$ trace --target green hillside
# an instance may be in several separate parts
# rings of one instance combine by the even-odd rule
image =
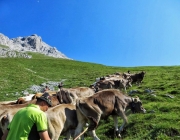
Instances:
[[[125,128],[121,135],[123,140],[173,140],[180,139],[180,81],[180,66],[176,66],[140,67],[116,67],[106,66],[98,64],[81,62],[69,60],[52,58],[42,55],[31,53],[33,55],[33,59],[9,58],[0,58],[0,101],[13,100],[17,98],[13,93],[20,92],[24,90],[33,85],[39,85],[44,82],[51,81],[59,81],[62,79],[67,79],[64,83],[67,88],[71,87],[84,86],[88,86],[94,82],[96,77],[104,76],[108,74],[112,74],[116,72],[126,72],[129,70],[133,73],[142,71],[146,71],[146,74],[142,84],[140,86],[134,85],[127,91],[136,90],[140,91],[130,96],[139,96],[143,103],[144,108],[147,110],[147,114],[132,114],[128,117],[129,123]],[[105,140],[116,139],[118,138],[113,138],[113,126],[114,122],[110,116],[107,120],[101,121],[97,130],[97,134],[100,139]],[[146,93],[144,90],[149,88],[155,91],[153,94]],[[87,140],[92,139],[85,135]],[[122,121],[120,118],[119,120],[120,124]]]

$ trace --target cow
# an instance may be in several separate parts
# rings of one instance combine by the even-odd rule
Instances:
[[[19,97],[16,102],[15,104],[23,104],[31,100],[33,99],[31,98],[35,95],[33,94],[29,94],[23,97]]]
[[[125,79],[121,77],[111,77],[111,78],[101,81],[97,82],[94,86],[95,92],[96,92],[106,89],[113,89],[111,88],[118,89],[122,89],[126,92],[127,87],[131,87],[132,85],[131,86],[132,79],[130,78]]]
[[[70,133],[74,131],[78,124],[76,112],[76,106],[71,104],[62,104],[52,107],[49,108],[48,111],[45,112],[47,117],[48,123],[48,131],[49,135],[52,140],[58,140],[60,136],[60,135],[64,135],[68,138],[66,139],[69,140],[72,134]],[[13,117],[18,110],[22,108],[22,104],[21,106],[17,105],[14,105],[14,108],[9,109],[4,112],[0,115],[0,127],[3,132],[6,130]]]
[[[132,80],[132,84],[135,83],[139,85],[140,85],[140,82],[141,84],[146,73],[145,71],[141,71],[141,72],[133,74],[129,74],[125,73],[122,75],[125,77],[130,77]]]
[[[131,82],[132,84],[132,80],[130,77],[126,79],[122,78],[118,79],[120,80],[114,80],[114,88],[117,89],[123,89],[127,94],[127,90],[125,90],[129,87],[132,87]]]
[[[132,113],[141,112],[145,113],[147,111],[142,107],[142,103],[138,97],[134,98],[124,95],[121,91],[114,89],[106,89],[108,90],[103,90],[98,92],[92,96],[88,97],[84,99],[78,99],[76,102],[76,110],[77,114],[78,124],[77,128],[76,128],[74,137],[76,138],[81,132],[83,130],[83,126],[84,126],[88,119],[90,123],[88,127],[90,134],[94,139],[95,140],[99,140],[95,132],[95,130],[97,127],[99,123],[100,119],[105,119],[109,116],[112,115],[114,122],[115,131],[118,137],[122,136],[120,134],[124,127],[127,123],[128,121],[125,112],[126,112],[131,109]],[[119,129],[118,127],[118,121],[117,117],[119,116],[123,119],[123,123]]]
[[[96,82],[95,87],[94,85],[95,91],[96,92],[97,92],[104,89],[110,89],[114,87],[114,81],[107,80],[103,80],[103,81]]]
[[[16,100],[14,101],[8,101],[0,102],[2,104],[10,105],[19,104],[23,104],[31,100],[33,99],[31,98],[35,95],[33,94],[27,94],[26,96],[20,97]]]
[[[74,88],[68,88],[70,89],[65,88],[61,88],[61,89],[58,93],[57,91],[57,96],[59,100],[59,101],[62,105],[63,103],[68,104],[76,104],[76,99],[81,98],[88,97],[94,94],[95,93],[94,90],[88,87],[78,87]]]
[[[35,103],[36,100],[33,100],[37,98],[35,97],[38,97],[43,96],[41,95],[45,93],[37,93],[35,94],[30,95],[32,96],[27,96],[18,98],[17,101],[11,101],[1,102],[1,104],[8,105],[22,104],[29,103]],[[47,92],[51,95],[52,105],[53,106],[55,106],[61,103],[59,101],[58,99],[55,91],[51,92],[53,91],[49,92]]]
[[[34,100],[27,101],[26,103],[22,104],[8,104],[13,102],[1,102],[0,105],[1,110],[0,111],[0,118],[1,124],[0,122],[0,127],[3,131],[4,133],[4,127],[5,129],[7,122],[6,124],[7,120],[11,121],[12,119],[12,115],[13,117],[15,113],[22,108],[27,106],[27,105],[32,103],[34,104],[36,103],[36,99],[32,99]],[[52,106],[56,106],[56,105],[60,104],[58,98],[57,100],[57,96],[51,96],[51,100]]]
[[[51,96],[51,100],[52,106],[56,106],[56,105],[60,104],[59,100],[57,96],[56,92],[48,92],[50,95]],[[43,96],[41,95],[45,93],[37,93],[33,95],[35,96],[32,97],[32,100],[36,99],[38,97]]]
[[[5,129],[6,130],[9,123],[12,119],[15,113],[22,108],[27,106],[29,103],[34,102],[34,100],[30,101],[28,103],[22,104],[16,104],[12,105],[1,103],[0,106],[1,110],[0,108],[0,127],[3,133],[4,133]]]
[[[77,119],[76,110],[76,106],[71,104],[61,104],[54,107],[48,109],[48,111],[46,111],[48,122],[48,131],[49,135],[52,140],[58,140],[60,136],[61,135],[65,135],[67,139],[68,140],[69,140],[71,136],[72,136],[74,131],[77,126],[78,122]]]
[[[45,93],[39,92],[38,92],[33,95],[35,96],[32,96],[32,99],[36,99],[36,97],[38,97],[43,96],[41,95]],[[57,93],[57,91],[45,91],[48,93],[52,96],[55,96]]]

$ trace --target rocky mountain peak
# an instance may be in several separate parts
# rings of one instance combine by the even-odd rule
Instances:
[[[14,51],[23,52],[23,53],[27,51],[36,52],[44,54],[48,56],[55,57],[55,58],[59,58],[70,59],[62,53],[55,48],[57,47],[52,47],[44,42],[43,42],[41,37],[36,34],[34,34],[29,36],[23,37],[19,37],[10,39],[6,36],[1,33],[0,34],[0,44],[3,45],[8,46],[10,50]]]

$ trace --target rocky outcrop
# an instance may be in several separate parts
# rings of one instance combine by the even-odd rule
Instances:
[[[18,58],[32,58],[32,56],[27,54],[28,53],[22,52],[20,52],[9,49],[3,48],[0,47],[0,57],[5,57]]]
[[[19,37],[10,39],[6,36],[1,33],[0,34],[0,44],[3,45],[10,47],[8,48],[1,48],[0,52],[1,50],[2,52],[0,54],[1,57],[5,57],[6,55],[4,54],[10,54],[6,57],[15,56],[20,57],[31,58],[31,56],[28,56],[25,52],[27,51],[36,52],[47,55],[53,57],[58,58],[71,59],[67,57],[64,54],[59,51],[54,47],[52,47],[44,42],[42,41],[41,37],[35,34],[30,36],[24,37]],[[19,54],[23,53],[22,54],[22,55]],[[15,54],[17,55],[14,55]]]

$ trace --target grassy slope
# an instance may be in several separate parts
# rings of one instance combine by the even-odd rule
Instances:
[[[34,84],[38,85],[44,82],[49,81],[59,81],[62,79],[67,79],[65,82],[65,87],[88,86],[94,82],[96,77],[102,76],[116,72],[125,72],[129,69],[132,73],[137,72],[142,70],[147,71],[142,85],[138,87],[139,86],[134,85],[129,90],[135,89],[141,92],[132,96],[138,95],[142,101],[145,108],[146,108],[147,112],[146,114],[133,114],[128,117],[129,122],[122,133],[122,139],[125,140],[159,139],[168,139],[180,139],[180,119],[180,112],[179,114],[180,106],[180,81],[180,73],[179,75],[180,66],[164,67],[134,67],[128,68],[116,67],[112,67],[96,64],[73,61],[69,60],[51,58],[43,55],[35,54],[30,53],[33,55],[33,59],[28,59],[0,58],[0,101],[17,99],[10,93],[20,92],[25,89]],[[105,121],[101,121],[99,126],[96,132],[100,139],[108,140],[109,139],[113,139],[113,122],[111,116]],[[144,92],[145,88],[149,88],[155,90],[156,97],[150,95]],[[167,93],[172,95],[176,98],[171,99],[171,98],[165,96]],[[121,118],[118,122],[122,122]],[[9,97],[4,95],[9,94]],[[87,140],[91,138],[86,137]]]

